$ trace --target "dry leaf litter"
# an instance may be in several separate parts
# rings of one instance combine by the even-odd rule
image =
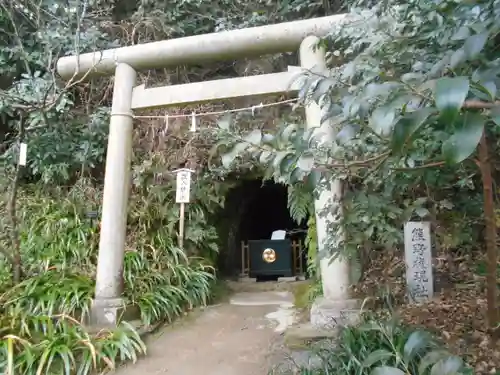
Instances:
[[[410,304],[405,301],[405,271],[404,261],[400,253],[392,252],[379,252],[366,271],[363,279],[354,289],[354,293],[360,297],[373,296],[373,307],[387,306],[387,296],[390,296],[391,303],[404,323],[423,328],[439,337],[448,349],[455,354],[462,356],[466,362],[474,368],[476,374],[491,374],[500,373],[500,341],[494,342],[487,333],[485,279],[474,273],[479,260],[472,257],[464,257],[455,261],[452,268],[448,262],[436,262],[434,266],[435,292],[435,297],[428,302],[419,304]]]

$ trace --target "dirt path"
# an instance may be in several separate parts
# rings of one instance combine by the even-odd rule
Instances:
[[[230,303],[207,307],[195,317],[188,318],[176,326],[166,328],[148,339],[148,356],[134,364],[130,364],[115,371],[119,375],[149,375],[164,374],[187,375],[266,375],[270,369],[284,359],[281,331],[293,321],[292,296],[289,292],[260,292],[258,293],[240,293],[233,296]]]

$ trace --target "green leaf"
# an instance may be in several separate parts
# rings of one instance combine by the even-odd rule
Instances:
[[[330,92],[332,87],[336,85],[336,81],[332,78],[327,77],[319,79],[312,90],[313,92],[311,96],[311,99],[316,102],[322,97],[326,94]]]
[[[297,161],[297,160],[296,156],[292,153],[288,153],[281,161],[279,165],[279,169],[278,170],[280,175],[282,176],[290,172],[290,168],[294,167]]]
[[[271,134],[267,133],[265,134],[263,134],[261,142],[267,144],[272,144],[275,139],[275,136]]]
[[[478,84],[483,92],[487,93],[489,97],[489,100],[494,101],[496,97],[497,88],[496,85],[493,81],[489,81],[482,84]]]
[[[429,72],[428,76],[432,78],[442,75],[450,60],[450,56],[444,56],[443,58],[433,65],[433,66]]]
[[[262,132],[258,129],[254,129],[248,134],[244,137],[245,142],[247,142],[253,145],[260,145],[262,138]]]
[[[389,359],[393,357],[394,355],[393,353],[387,350],[383,349],[379,349],[370,353],[364,360],[362,364],[362,366],[366,368],[369,367],[373,366],[375,363],[384,361]]]
[[[293,135],[296,132],[298,128],[296,124],[289,124],[283,129],[280,135],[281,140],[285,142],[290,142]]]
[[[481,114],[475,113],[466,113],[462,118],[463,123],[462,127],[456,130],[450,138],[443,142],[442,149],[442,153],[447,163],[452,164],[459,163],[468,158],[475,150],[482,136],[486,119]]]
[[[387,136],[392,131],[393,125],[395,118],[395,113],[394,109],[389,106],[382,106],[376,108],[373,112],[370,118],[369,123],[371,127],[378,135],[383,136]]]
[[[322,123],[329,119],[339,115],[342,114],[343,109],[339,104],[335,103],[329,103],[329,105],[324,107],[324,109],[326,109],[324,114],[322,115],[321,122]]]
[[[425,218],[426,217],[430,214],[429,210],[423,207],[422,207],[415,209],[415,214],[421,218]]]
[[[314,165],[314,157],[313,155],[308,153],[309,154],[302,154],[299,158],[297,162],[297,167],[306,172],[310,172],[312,169]]]
[[[485,32],[476,34],[469,37],[464,44],[464,50],[468,58],[471,59],[475,58],[483,49],[487,41],[489,36],[489,32]]]
[[[360,110],[361,104],[357,99],[355,96],[345,96],[347,97],[343,97],[342,101],[343,107],[343,115],[347,118],[356,116]]]
[[[427,332],[418,330],[413,332],[408,338],[403,348],[404,358],[408,364],[420,351],[428,346],[430,342],[430,338]],[[426,209],[421,207],[416,210],[417,216],[424,217],[430,212]],[[420,210],[425,210],[425,214],[422,215],[417,212]]]
[[[303,171],[299,168],[294,168],[290,174],[289,181],[290,184],[295,184],[300,181],[302,181],[305,175]]]
[[[310,89],[311,85],[314,83],[314,80],[310,78],[303,75],[301,76],[305,78],[304,80],[303,78],[302,85],[302,86],[298,94],[298,98],[302,101],[307,101],[307,99],[309,99]]]
[[[491,120],[498,126],[500,126],[500,106],[493,107],[490,111]]]
[[[435,109],[431,107],[426,107],[410,113],[399,119],[394,128],[392,139],[392,150],[397,153],[400,153],[415,133],[433,113]]]
[[[449,355],[449,353],[443,350],[433,350],[426,354],[420,361],[420,363],[418,369],[418,373],[420,374],[424,374],[428,368],[428,367],[432,366],[441,360],[446,359]]]
[[[464,26],[463,26],[458,29],[458,30],[450,39],[455,41],[467,39],[470,35],[470,30],[468,27]]]
[[[434,94],[436,106],[445,120],[452,121],[460,110],[466,98],[469,91],[469,81],[467,77],[456,77],[452,78],[444,77],[437,80],[435,85]]]
[[[458,374],[463,367],[463,361],[460,357],[456,356],[450,356],[441,360],[434,364],[430,371],[430,375],[453,375]]]
[[[280,167],[282,162],[290,153],[287,151],[278,151],[273,161],[273,166],[276,170],[280,170],[281,169]]]
[[[217,125],[220,129],[229,130],[230,127],[232,122],[232,118],[231,114],[226,114],[218,119],[217,121]]]
[[[342,128],[337,134],[335,138],[337,144],[342,145],[346,144],[348,142],[354,138],[359,130],[359,126],[351,124],[348,124]]]
[[[467,57],[467,55],[464,49],[458,49],[451,55],[450,60],[450,69],[454,69],[461,64],[466,61]]]
[[[322,177],[322,173],[320,171],[316,170],[312,170],[307,177],[306,182],[306,186],[312,190],[313,190],[316,188],[320,181]]]
[[[223,167],[227,169],[231,166],[237,155],[233,152],[232,151],[222,155],[221,160]]]
[[[445,199],[440,201],[439,200],[439,205],[443,208],[450,210],[453,209],[454,206],[453,203]]]
[[[372,371],[371,375],[406,375],[405,372],[395,367],[385,366],[379,366],[381,367],[377,367]]]
[[[259,163],[263,165],[265,165],[269,162],[272,155],[272,152],[267,150],[263,150],[265,151],[262,151],[259,157]]]

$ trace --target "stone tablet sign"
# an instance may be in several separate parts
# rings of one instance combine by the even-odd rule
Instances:
[[[430,227],[430,222],[407,222],[404,227],[405,256],[406,268],[406,278],[408,291],[410,299],[415,302],[421,302],[433,297],[433,285],[432,262]]]

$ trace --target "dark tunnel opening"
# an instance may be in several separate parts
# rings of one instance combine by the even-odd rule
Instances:
[[[298,227],[290,215],[287,206],[287,191],[285,186],[273,183],[266,182],[262,187],[262,181],[253,181],[248,184],[253,186],[254,193],[250,196],[242,214],[243,216],[240,225],[240,240],[244,241],[262,239],[270,239],[273,231],[278,230],[290,230]]]
[[[292,231],[296,233],[287,235],[289,239],[303,243],[306,227],[304,222],[300,226],[291,218],[287,205],[287,186],[269,181],[255,180],[245,180],[239,185],[231,190],[226,197],[225,208],[220,216],[219,235],[221,243],[218,265],[220,276],[234,278],[242,275],[242,243],[251,240],[270,240],[273,231],[280,230]],[[302,264],[305,264],[305,254],[302,254]],[[297,234],[297,229],[305,229]]]

